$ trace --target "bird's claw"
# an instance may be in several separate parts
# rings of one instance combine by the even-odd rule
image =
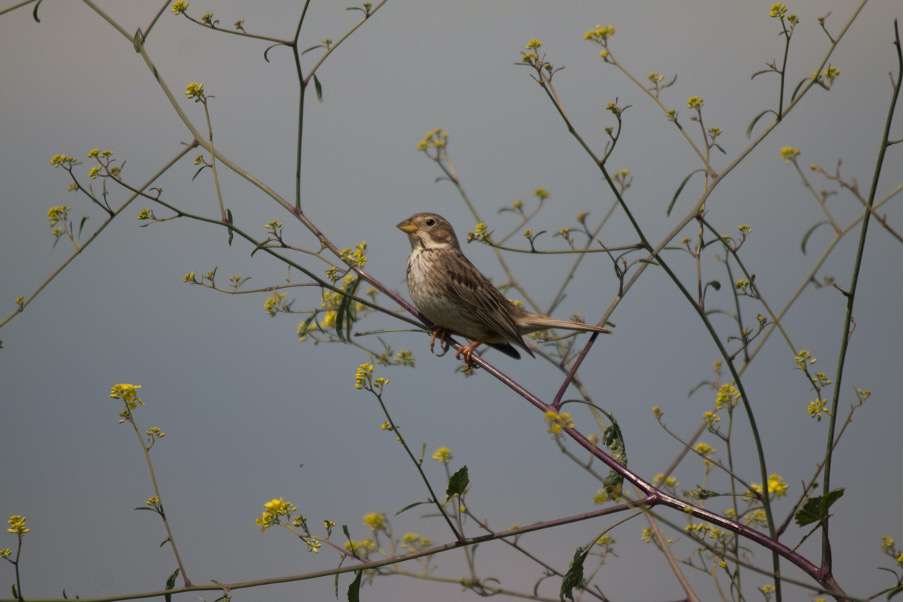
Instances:
[[[445,339],[446,331],[438,326],[433,331],[430,342],[430,351],[438,357],[442,357],[449,351],[449,343]],[[440,338],[440,343],[441,353],[437,354],[434,351],[434,346],[437,338]]]

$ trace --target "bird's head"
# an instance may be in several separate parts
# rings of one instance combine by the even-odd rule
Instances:
[[[420,248],[460,248],[452,226],[441,216],[431,213],[417,213],[398,224],[397,227],[408,235],[409,240],[413,249]]]

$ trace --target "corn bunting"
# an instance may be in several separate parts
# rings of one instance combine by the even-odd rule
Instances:
[[[470,365],[472,355],[479,344],[486,344],[516,359],[520,359],[520,355],[513,345],[517,345],[533,357],[533,353],[523,340],[522,335],[551,328],[608,333],[613,331],[602,327],[552,318],[527,311],[510,302],[463,254],[451,225],[441,216],[431,213],[416,213],[396,226],[410,238],[411,250],[407,264],[407,284],[412,301],[421,313],[436,325],[431,342],[431,350],[435,339],[446,331],[466,336],[473,341],[455,355]]]

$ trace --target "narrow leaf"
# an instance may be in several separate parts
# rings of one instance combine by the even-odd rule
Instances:
[[[822,225],[829,224],[829,222],[824,220],[816,223],[806,232],[802,239],[801,244],[801,249],[803,254],[806,255],[806,248],[807,242],[810,236]]]
[[[763,69],[752,74],[751,78],[749,79],[753,80],[756,77],[763,74],[768,73],[776,73],[778,72],[773,69]]]
[[[792,102],[796,99],[798,92],[804,83],[806,83],[811,78],[804,78],[798,83],[793,92],[791,96],[791,100]]]
[[[308,48],[302,52],[300,56],[303,56],[309,52],[310,52],[318,48],[320,48],[325,47],[321,44],[319,44]]]
[[[165,590],[169,590],[174,588],[176,579],[180,571],[181,570],[177,568],[168,578],[166,582]],[[165,598],[166,602],[171,602],[171,594],[165,594]]]
[[[323,99],[322,86],[316,74],[314,74],[313,77],[315,87],[315,91],[317,96],[318,101],[322,103]]]
[[[264,58],[266,62],[270,62],[268,58],[268,54],[271,49],[278,46],[282,46],[284,44],[278,43],[272,45],[265,49],[264,54]]]
[[[192,181],[194,181],[199,174],[208,166],[205,165],[201,167],[195,172],[195,173],[192,178]]]
[[[464,492],[469,483],[468,468],[464,466],[456,472],[450,477],[446,491],[447,501],[451,499],[456,495],[461,496]]]
[[[699,172],[705,171],[701,168],[702,169],[696,169],[686,176],[676,191],[667,209],[667,216],[669,216],[676,202],[678,197],[681,193],[683,189],[693,175]]]
[[[84,216],[81,220],[78,232],[78,238],[80,239],[83,228],[85,224],[88,219],[88,216]]]
[[[233,217],[231,210],[227,208],[227,224],[234,224]],[[228,246],[232,246],[231,245],[233,241],[234,233],[233,229],[229,229],[228,238]]]
[[[748,140],[750,139],[753,129],[760,118],[761,118],[768,113],[772,113],[775,114],[775,111],[771,110],[772,109],[768,109],[763,111],[754,118],[750,123],[747,129],[747,133],[746,135]]]
[[[169,537],[168,537],[162,541],[159,546],[161,548],[170,541]]]
[[[844,488],[838,488],[832,490],[827,494],[808,499],[804,505],[795,515],[795,521],[800,527],[817,521],[823,521],[828,515],[828,510],[844,493]]]
[[[581,548],[578,548],[570,565],[568,570],[563,578],[562,584],[560,590],[560,600],[563,602],[567,599],[568,600],[574,601],[572,590],[576,587],[581,587],[583,580],[583,563],[587,555],[589,550],[586,551]]]
[[[38,16],[38,9],[40,6],[43,0],[38,0],[35,5],[34,9],[33,10],[33,17],[35,21],[40,23],[40,20]],[[19,597],[15,595],[15,593],[14,592],[14,597]]]
[[[397,516],[408,510],[417,506],[431,503],[427,501],[418,501],[420,502],[415,502],[407,505],[395,513],[395,516]]]
[[[348,588],[347,596],[348,602],[360,602],[359,594],[360,584],[361,586],[362,571],[355,571],[355,578]]]

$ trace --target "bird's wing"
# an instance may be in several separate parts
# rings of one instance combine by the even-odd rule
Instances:
[[[532,356],[533,354],[524,342],[518,328],[508,308],[509,302],[475,266],[458,250],[461,261],[449,262],[449,272],[446,287],[451,296],[459,305],[471,311],[503,339],[516,343]]]

